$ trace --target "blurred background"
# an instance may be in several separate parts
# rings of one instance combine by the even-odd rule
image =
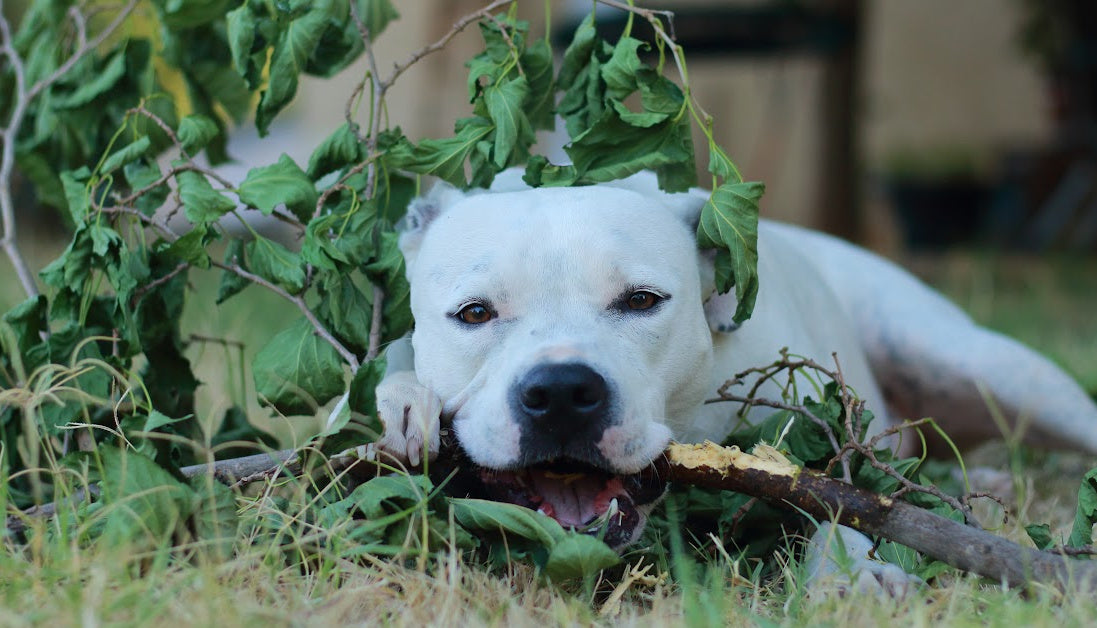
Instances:
[[[953,298],[979,321],[1025,341],[1067,368],[1090,392],[1097,392],[1097,65],[1097,1],[1081,0],[654,0],[644,5],[674,10],[676,35],[685,46],[694,95],[715,119],[715,135],[747,178],[766,182],[762,216],[802,224],[844,236],[900,262]],[[240,346],[195,341],[189,351],[208,385],[198,401],[204,416],[216,416],[249,387],[248,358],[277,327],[295,316],[270,295],[253,290],[213,311],[188,313],[196,337],[229,329]],[[259,141],[250,122],[235,130],[228,150],[237,162],[222,169],[230,179],[241,180],[249,167],[269,163],[282,151],[303,165],[317,143],[343,120],[348,95],[367,70],[364,59],[332,80],[303,80],[293,105],[275,121],[270,138]],[[481,50],[482,41],[474,26],[455,38],[445,50],[414,65],[390,91],[387,116],[413,139],[448,136],[456,119],[469,113],[464,62]],[[398,0],[400,16],[376,42],[381,73],[446,32],[457,19],[486,4],[483,0]],[[519,16],[530,21],[534,37],[547,31],[561,49],[590,7],[590,0],[553,1],[551,26],[546,24],[544,2],[521,2]],[[54,221],[35,221],[36,211],[20,217],[22,248],[36,270],[42,268],[67,242]],[[22,298],[16,282],[0,282],[0,304],[5,310]],[[598,24],[609,33],[620,29],[621,11],[603,7]],[[558,155],[562,139],[548,133],[540,150]],[[195,280],[198,290],[216,290],[216,277]],[[247,413],[253,418],[267,413],[252,402]],[[11,277],[10,264],[2,259],[0,277]]]
[[[685,47],[692,87],[699,102],[714,117],[716,137],[748,178],[766,182],[762,216],[807,225],[846,237],[900,262],[945,291],[982,322],[1024,339],[1071,370],[1090,391],[1097,391],[1097,125],[1097,1],[1077,0],[663,0],[641,4],[675,11],[675,34]],[[390,93],[389,116],[413,138],[447,136],[456,118],[469,114],[462,62],[478,52],[483,42],[471,28],[441,52],[414,66]],[[345,95],[366,69],[362,62],[335,80],[304,83],[292,110],[282,117],[277,129],[288,153],[302,163],[318,140],[344,115]],[[457,19],[484,4],[479,0],[400,0],[400,17],[377,42],[382,71],[448,30]],[[589,0],[553,1],[550,34],[560,51],[592,4]],[[241,129],[233,150],[242,163],[260,162],[272,153]],[[543,2],[521,2],[519,16],[530,21],[533,35],[546,31]],[[602,6],[598,24],[609,34],[619,30],[625,13]],[[552,155],[566,138],[547,135],[541,149]]]

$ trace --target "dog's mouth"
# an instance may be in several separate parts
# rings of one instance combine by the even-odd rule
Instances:
[[[643,528],[649,507],[663,495],[667,484],[649,470],[631,474],[620,474],[572,460],[564,459],[521,469],[503,470],[465,466],[453,480],[450,486],[458,492],[474,497],[519,505],[551,517],[564,527],[596,536],[615,549],[621,548],[636,540]]]

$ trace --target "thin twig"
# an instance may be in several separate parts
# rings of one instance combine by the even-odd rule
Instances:
[[[223,346],[236,348],[241,350],[245,348],[245,343],[241,341],[204,335],[203,334],[191,333],[188,337],[189,342],[196,342],[218,344]]]
[[[371,325],[369,336],[369,346],[365,357],[365,361],[370,361],[374,359],[378,356],[380,350],[381,330],[383,323],[383,305],[385,297],[384,291],[380,287],[373,285],[373,299]]]
[[[141,297],[158,287],[165,284],[190,267],[189,263],[181,262],[172,270],[163,276],[135,290],[130,299],[130,308],[134,307]]]
[[[212,265],[226,271],[230,272],[272,291],[295,305],[313,327],[316,334],[331,345],[351,368],[352,372],[357,372],[360,363],[356,355],[343,345],[323,324],[316,316],[302,297],[293,295],[282,288],[260,276],[244,269],[237,264],[227,264],[211,260]]]
[[[77,37],[77,45],[73,52],[55,71],[28,88],[23,60],[14,46],[10,24],[4,17],[0,15],[0,37],[4,38],[0,50],[0,56],[6,57],[14,79],[14,90],[11,110],[6,126],[0,130],[0,139],[4,143],[0,155],[0,222],[4,228],[0,244],[13,266],[25,293],[31,298],[39,293],[35,279],[17,246],[17,230],[14,205],[11,190],[15,158],[15,147],[28,109],[36,97],[70,72],[80,60],[100,45],[117,30],[136,6],[138,0],[130,0],[107,26],[91,40],[87,40],[86,19],[75,6],[70,9],[69,15],[75,26]]]
[[[484,7],[463,17],[454,23],[448,32],[435,42],[412,53],[409,58],[402,63],[394,64],[393,70],[385,80],[380,82],[382,93],[390,87],[397,78],[412,65],[424,57],[444,48],[450,40],[470,24],[480,19],[491,16],[492,12],[502,6],[515,2],[515,0],[495,0]]]

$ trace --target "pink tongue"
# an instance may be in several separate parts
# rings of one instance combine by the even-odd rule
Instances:
[[[603,477],[592,475],[563,476],[559,474],[535,471],[530,474],[534,490],[543,499],[542,506],[544,512],[565,526],[582,526],[606,511],[612,498],[624,492],[619,478],[614,477],[607,480]]]

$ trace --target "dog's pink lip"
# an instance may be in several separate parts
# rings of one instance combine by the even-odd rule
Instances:
[[[622,547],[635,539],[646,519],[639,506],[655,501],[663,492],[665,485],[649,473],[620,474],[571,461],[555,461],[547,464],[524,468],[503,470],[479,467],[478,477],[482,492],[487,499],[521,505],[549,516],[566,528],[577,529],[601,537],[612,547]]]

